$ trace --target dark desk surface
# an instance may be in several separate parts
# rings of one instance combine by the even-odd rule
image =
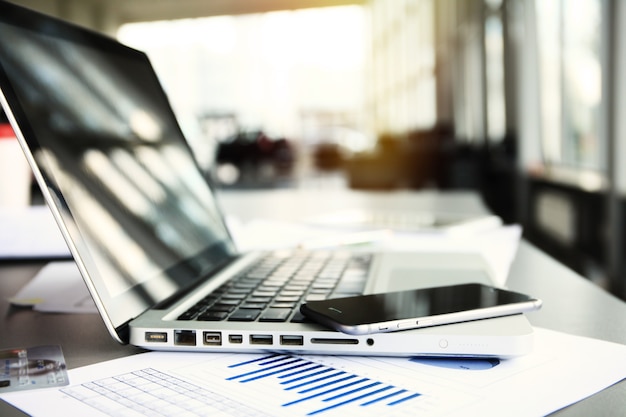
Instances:
[[[507,285],[511,289],[529,293],[543,299],[544,305],[541,310],[528,316],[533,325],[573,334],[626,344],[626,304],[553,260],[526,242],[522,242],[511,270]],[[38,271],[45,263],[0,263],[0,348],[54,344],[61,345],[70,369],[102,361],[138,353],[140,349],[117,344],[109,335],[99,316],[94,314],[45,314],[26,309],[12,307],[6,299],[17,293]],[[584,416],[623,415],[626,408],[626,380],[588,398],[555,414],[561,416]],[[225,194],[221,204],[227,211],[248,219],[245,207],[251,207],[250,201],[258,202],[261,195],[253,193],[242,195],[236,194]],[[0,400],[0,415],[10,417],[24,414]],[[279,201],[289,194],[278,193]],[[405,201],[408,197],[401,195],[400,200]],[[258,203],[254,212],[258,218]],[[342,206],[335,199],[333,205]],[[304,201],[309,201],[310,197],[304,197]],[[387,200],[397,198],[387,196]],[[360,202],[364,196],[358,196]]]

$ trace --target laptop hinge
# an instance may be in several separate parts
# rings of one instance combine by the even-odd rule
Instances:
[[[130,339],[130,328],[129,324],[131,320],[130,320],[115,328],[115,332],[117,335],[118,341],[119,341],[124,344],[128,344]]]

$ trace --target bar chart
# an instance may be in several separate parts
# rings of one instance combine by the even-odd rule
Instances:
[[[106,415],[115,417],[164,416],[184,416],[297,417],[311,416],[338,417],[353,415],[364,417],[387,417],[438,416],[461,410],[481,399],[471,392],[472,386],[489,384],[481,377],[472,384],[465,368],[460,369],[420,364],[415,359],[373,358],[307,355],[299,356],[284,353],[250,354],[184,354],[173,356],[181,362],[174,363],[165,352],[163,358],[169,365],[160,369],[151,366],[123,372],[99,379],[94,379],[62,389],[61,393],[100,413],[90,415]]]
[[[361,409],[378,407],[377,412],[385,414],[392,411],[390,408],[409,404],[419,398],[422,394],[346,371],[305,359],[305,358],[286,355],[269,355],[229,365],[234,374],[226,378],[227,381],[248,384],[273,381],[288,399],[279,405],[284,409],[297,408],[301,411],[307,409],[304,415],[323,415],[333,410],[343,409],[350,405]]]
[[[151,368],[147,368],[102,379],[63,389],[63,393],[104,414],[111,416],[216,416],[237,415],[243,417],[276,416],[341,416],[350,415],[373,416],[410,415],[418,409],[425,410],[417,403],[424,396],[420,393],[321,362],[289,355],[247,355],[245,360],[225,364],[224,359],[242,359],[241,355],[217,358],[216,362],[209,361],[202,366],[180,369],[189,380]]]

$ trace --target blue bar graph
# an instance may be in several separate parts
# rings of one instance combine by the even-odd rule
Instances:
[[[234,370],[240,368],[240,372],[226,378],[227,381],[245,384],[270,378],[276,381],[279,387],[285,392],[291,392],[294,397],[281,406],[287,408],[299,405],[306,405],[313,410],[305,414],[310,416],[323,414],[352,404],[361,407],[392,407],[409,403],[419,398],[421,394],[345,371],[297,357],[287,355],[275,354],[233,364],[228,367]],[[381,413],[386,409],[382,408]]]
[[[321,377],[295,385],[290,386],[284,389],[286,390],[292,390],[296,389],[315,383],[337,376],[344,372],[336,372],[329,375],[325,375]],[[314,376],[327,373],[332,371],[332,368],[327,368],[311,375],[304,376],[301,378],[305,379]]]

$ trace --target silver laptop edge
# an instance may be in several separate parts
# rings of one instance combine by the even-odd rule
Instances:
[[[60,228],[108,331],[117,341],[153,350],[255,352],[276,352],[396,356],[511,357],[527,354],[532,348],[532,329],[524,315],[519,315],[409,331],[363,336],[349,336],[308,323],[208,322],[176,320],[178,314],[208,292],[246,268],[262,254],[237,254],[209,185],[202,178],[166,98],[145,55],[98,34],[0,0],[0,101],[8,116],[44,196]],[[424,254],[375,254],[366,292],[480,280],[490,283],[488,267],[478,255]],[[167,308],[159,307],[166,299],[185,294]],[[430,276],[432,281],[416,280],[419,276]],[[170,188],[169,178],[179,182]],[[438,256],[447,258],[435,266]]]

